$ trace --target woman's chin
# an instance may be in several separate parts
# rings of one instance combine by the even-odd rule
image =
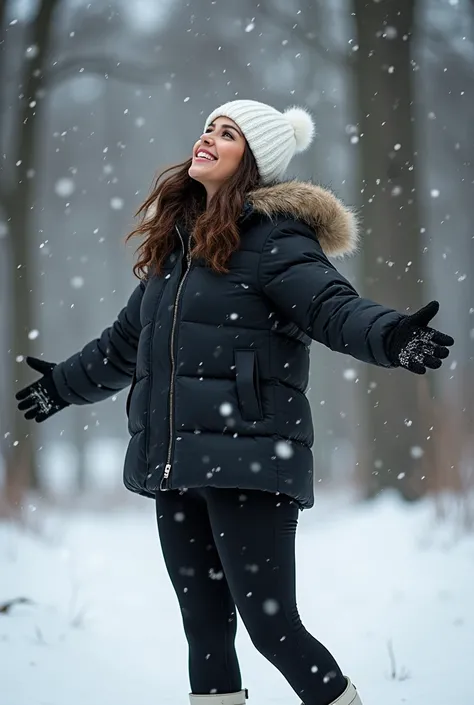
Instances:
[[[188,175],[195,180],[201,183],[209,180],[207,172],[206,166],[202,167],[199,165],[191,165],[188,171]]]
[[[201,181],[203,176],[204,176],[203,171],[203,169],[199,168],[200,167],[193,164],[188,170],[188,175],[195,180],[200,182]]]

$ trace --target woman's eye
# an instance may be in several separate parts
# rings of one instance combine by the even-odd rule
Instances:
[[[223,132],[223,136],[229,135],[233,140],[234,138],[233,134],[226,130],[226,131]],[[212,131],[212,128],[208,128],[205,132],[205,134],[207,134]]]

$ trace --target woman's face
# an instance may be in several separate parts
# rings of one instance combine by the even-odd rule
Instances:
[[[189,176],[202,184],[206,189],[208,196],[212,196],[222,184],[235,174],[244,153],[246,141],[242,133],[233,120],[226,117],[219,117],[210,124],[206,131],[196,143],[193,149],[193,160],[188,172]],[[206,152],[206,157],[201,153]]]

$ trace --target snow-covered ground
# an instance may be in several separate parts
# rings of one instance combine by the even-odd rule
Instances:
[[[86,513],[49,516],[44,538],[22,532],[10,525],[0,525],[0,602],[20,596],[33,600],[0,615],[0,705],[180,705],[188,702],[187,653],[177,604],[162,561],[156,533],[153,503],[142,499],[137,508],[117,510],[107,514]],[[407,507],[390,495],[372,504],[344,507],[326,498],[319,498],[313,511],[302,513],[298,542],[298,587],[300,612],[307,627],[330,648],[358,687],[365,705],[469,705],[474,699],[470,670],[474,653],[474,537],[457,533],[448,523],[437,526],[430,503]],[[237,639],[245,685],[250,691],[249,705],[296,705],[299,701],[281,676],[254,649],[241,625]]]

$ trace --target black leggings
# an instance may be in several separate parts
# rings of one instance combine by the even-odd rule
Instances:
[[[194,694],[231,693],[242,690],[241,676],[234,644],[236,632],[236,606],[254,645],[283,675],[306,705],[328,705],[344,692],[346,682],[337,663],[327,649],[306,631],[301,622],[296,604],[295,583],[295,538],[299,509],[288,496],[252,490],[204,488],[199,490],[157,492],[157,510],[159,533],[166,565],[180,604],[185,632],[189,646],[189,672],[191,689]]]

